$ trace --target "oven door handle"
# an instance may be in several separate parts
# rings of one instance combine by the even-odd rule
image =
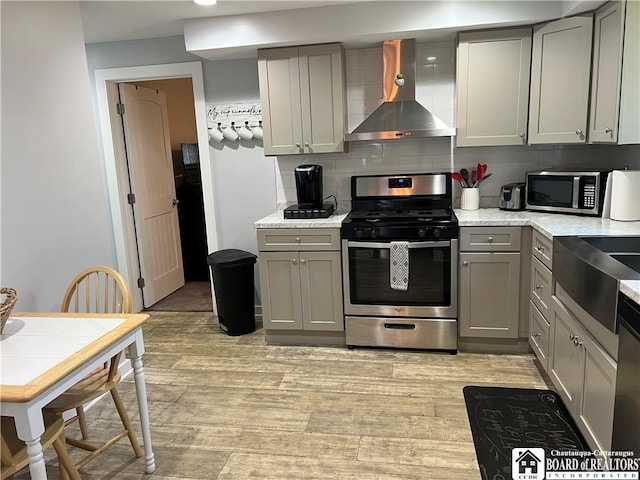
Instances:
[[[442,241],[433,241],[413,242],[409,242],[408,247],[410,249],[424,249],[431,248],[446,247],[451,245],[451,240],[444,240]],[[384,249],[389,249],[391,242],[368,242],[352,241],[347,241],[347,247],[373,248]]]

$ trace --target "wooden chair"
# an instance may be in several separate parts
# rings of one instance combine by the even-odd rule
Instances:
[[[13,418],[2,416],[0,425],[1,437],[0,453],[1,461],[0,478],[3,480],[12,478],[15,473],[27,466],[29,462],[26,444],[17,437],[15,422]],[[57,453],[61,468],[71,480],[80,480],[80,476],[74,463],[66,449],[64,438],[64,422],[61,416],[44,413],[45,431],[41,437],[41,441],[43,449],[53,446]]]
[[[118,368],[122,351],[83,379],[45,407],[45,411],[60,415],[67,411],[75,409],[77,415],[66,421],[66,425],[78,419],[83,440],[66,438],[66,443],[91,452],[76,464],[76,468],[81,468],[108,448],[127,435],[137,458],[142,456],[142,451],[134,433],[131,422],[116,387],[121,378]],[[102,313],[131,313],[131,301],[129,289],[124,279],[117,271],[105,266],[94,266],[79,273],[67,289],[63,299],[61,311],[65,312]],[[84,441],[88,438],[88,433],[84,405],[108,392],[110,393],[124,427],[122,431],[100,446],[95,446]]]

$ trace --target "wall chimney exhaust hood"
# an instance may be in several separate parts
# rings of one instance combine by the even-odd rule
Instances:
[[[345,135],[345,141],[374,140],[385,140],[407,138],[438,137],[455,136],[455,128],[450,127],[415,100],[415,79],[416,75],[415,38],[404,40],[388,40],[383,42],[383,74],[384,103],[379,107],[351,133]],[[398,74],[402,74],[403,79],[397,79]]]

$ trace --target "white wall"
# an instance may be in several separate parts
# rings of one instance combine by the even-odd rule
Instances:
[[[99,154],[79,7],[73,2],[1,2],[2,107],[1,150],[1,222],[0,281],[2,285],[15,287],[20,293],[16,310],[57,311],[66,287],[76,273],[90,265],[99,264],[114,265],[115,257],[103,169]]]

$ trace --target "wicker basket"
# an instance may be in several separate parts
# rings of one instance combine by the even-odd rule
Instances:
[[[5,295],[6,297],[4,301],[0,305],[0,334],[4,329],[5,325],[18,298],[18,294],[16,290],[12,288],[6,287],[0,287],[0,295]]]

